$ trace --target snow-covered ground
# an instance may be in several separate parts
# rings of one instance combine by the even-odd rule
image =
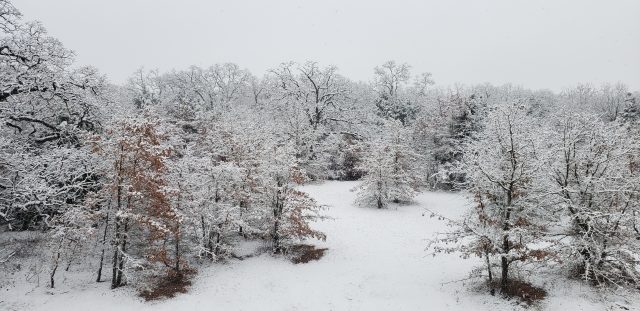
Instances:
[[[426,239],[433,236],[434,232],[445,230],[444,223],[424,214],[424,207],[451,217],[458,217],[467,203],[461,194],[426,192],[417,198],[416,204],[383,210],[360,208],[351,205],[355,195],[349,190],[356,185],[351,182],[327,182],[322,184],[306,186],[305,190],[321,203],[328,206],[326,213],[332,219],[317,223],[316,227],[327,234],[327,242],[312,242],[328,250],[320,261],[297,265],[283,259],[266,255],[201,268],[189,292],[168,300],[149,303],[137,297],[135,292],[127,287],[112,291],[107,283],[96,284],[87,279],[77,283],[62,281],[54,291],[43,286],[26,291],[24,286],[16,286],[0,293],[0,310],[121,310],[226,310],[279,310],[324,310],[511,310],[519,308],[516,304],[472,289],[461,282],[451,282],[466,278],[474,265],[479,264],[477,259],[464,260],[455,255],[432,257],[425,251]],[[615,302],[603,302],[594,291],[577,283],[564,281],[559,284],[547,284],[550,296],[542,304],[532,308],[546,310],[619,310]],[[615,298],[629,309],[634,310],[633,302],[625,302],[623,298]]]

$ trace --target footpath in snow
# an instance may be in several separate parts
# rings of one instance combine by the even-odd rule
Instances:
[[[241,310],[281,311],[342,310],[512,310],[517,307],[514,303],[471,290],[460,282],[451,282],[466,278],[473,266],[479,264],[479,259],[464,260],[455,255],[431,257],[425,249],[426,242],[435,232],[446,230],[445,223],[425,214],[424,207],[453,218],[459,217],[467,202],[461,194],[428,192],[418,196],[414,205],[396,206],[386,210],[353,207],[354,193],[350,191],[356,184],[352,182],[327,182],[322,184],[305,186],[305,190],[327,207],[325,213],[332,218],[318,223],[314,226],[327,234],[326,242],[308,241],[328,250],[322,259],[305,264],[294,264],[286,260],[266,254],[241,261],[237,260],[201,268],[189,292],[168,300],[146,303],[129,288],[110,291],[107,283],[98,284],[87,281],[85,287],[62,287],[51,292],[43,286],[25,294],[19,287],[0,293],[0,310],[120,310],[222,310],[226,311]],[[546,310],[603,310],[607,307],[589,299],[587,288],[553,288],[547,300],[540,307]]]

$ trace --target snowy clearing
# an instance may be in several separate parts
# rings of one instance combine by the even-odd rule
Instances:
[[[352,182],[327,182],[322,184],[306,186],[305,190],[327,207],[326,214],[333,218],[314,225],[328,235],[327,242],[313,242],[329,249],[321,260],[296,265],[281,258],[264,255],[244,260],[233,260],[225,264],[215,264],[200,270],[189,292],[172,299],[156,302],[144,302],[129,286],[111,291],[108,283],[86,285],[82,279],[75,284],[68,281],[77,278],[65,277],[53,292],[44,285],[30,290],[27,284],[6,289],[0,300],[0,310],[112,310],[117,303],[119,310],[382,310],[512,310],[518,307],[516,303],[494,297],[454,281],[466,278],[471,268],[479,262],[475,259],[464,260],[455,255],[432,257],[424,250],[425,240],[444,227],[444,223],[423,213],[425,207],[451,217],[459,215],[467,201],[459,194],[427,192],[418,196],[414,205],[393,207],[387,210],[353,207],[354,192],[349,191],[357,184]],[[532,308],[546,310],[604,310],[617,304],[612,302],[604,303],[587,287],[564,283],[548,288],[549,295],[542,305]],[[620,302],[633,310],[629,302]]]

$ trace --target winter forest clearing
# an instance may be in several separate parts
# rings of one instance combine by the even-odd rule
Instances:
[[[313,61],[288,61],[274,64],[259,75],[231,62],[166,70],[137,68],[126,81],[113,82],[97,68],[80,64],[69,50],[39,22],[30,22],[10,0],[0,0],[0,310],[515,310],[640,310],[640,93],[623,83],[581,84],[556,91],[534,90],[510,84],[436,85],[437,77],[402,62],[386,61],[372,68],[366,81],[351,80],[335,66]]]
[[[304,190],[327,207],[326,214],[330,219],[314,223],[314,227],[328,234],[326,242],[310,241],[328,251],[320,260],[304,264],[297,264],[265,254],[241,261],[236,259],[220,265],[212,265],[202,268],[189,291],[170,300],[148,303],[128,290],[108,291],[108,284],[95,284],[88,287],[85,282],[60,277],[66,281],[53,291],[43,286],[34,290],[17,287],[9,290],[1,307],[11,310],[112,310],[114,305],[118,305],[118,310],[277,310],[421,310],[425,305],[434,310],[512,310],[522,308],[517,301],[505,301],[465,287],[463,283],[454,281],[468,279],[468,272],[481,260],[464,260],[455,255],[431,257],[419,245],[426,245],[425,238],[446,229],[442,222],[425,214],[424,206],[453,218],[460,217],[461,208],[469,204],[462,195],[430,192],[416,196],[415,204],[395,206],[383,211],[352,206],[354,194],[351,190],[358,182],[327,182],[322,184],[305,186]],[[605,303],[599,294],[578,282],[563,281],[561,277],[547,276],[536,280],[545,284],[550,295],[541,306],[546,310],[603,310],[613,306],[640,307],[638,299],[628,301],[619,297]],[[239,252],[250,253],[256,245],[240,246]],[[90,280],[92,275],[82,275]]]

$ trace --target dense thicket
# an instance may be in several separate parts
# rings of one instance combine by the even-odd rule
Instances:
[[[466,189],[474,200],[474,205],[462,221],[449,220],[452,229],[430,242],[436,253],[461,252],[465,258],[475,254],[486,259],[486,267],[473,272],[478,276],[486,276],[491,284],[499,281],[501,291],[507,291],[511,279],[533,272],[535,267],[560,267],[569,275],[599,286],[626,286],[637,288],[640,282],[639,263],[640,232],[638,225],[640,210],[640,176],[638,166],[640,139],[636,117],[625,118],[638,108],[637,97],[621,85],[597,89],[581,86],[558,95],[526,92],[515,89],[503,89],[502,95],[483,104],[479,126],[459,144],[461,157],[443,171],[444,177],[453,176],[464,180],[453,180],[460,187]]]

